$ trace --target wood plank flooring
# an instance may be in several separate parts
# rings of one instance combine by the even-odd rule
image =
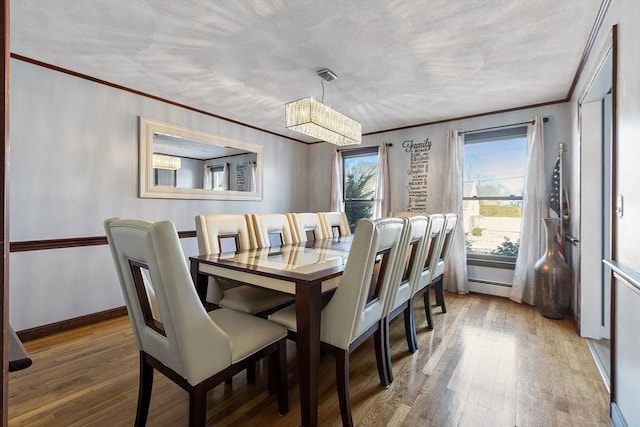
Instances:
[[[584,340],[578,336],[570,320],[550,320],[539,315],[534,308],[497,297],[447,294],[447,314],[434,310],[435,331],[426,331],[423,305],[416,307],[419,349],[414,355],[407,351],[401,315],[391,323],[392,356],[395,380],[388,389],[381,388],[377,375],[373,347],[369,341],[355,351],[351,359],[351,396],[354,424],[364,426],[488,426],[494,427],[581,426],[611,426],[608,414],[608,394]],[[138,381],[138,354],[128,319],[124,317],[29,342],[25,345],[33,360],[33,367],[9,374],[9,426],[132,426],[135,413]],[[243,373],[235,377],[232,385],[220,385],[208,394],[208,424],[243,426],[299,426],[298,382],[294,343],[289,342],[289,384],[290,412],[285,416],[278,416],[275,398],[266,392],[266,364],[259,365],[256,384],[247,384]],[[148,426],[186,426],[188,405],[186,392],[156,372]],[[334,360],[326,354],[320,364],[319,420],[321,426],[340,426],[340,419],[335,384]]]

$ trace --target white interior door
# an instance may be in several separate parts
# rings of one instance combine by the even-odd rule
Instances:
[[[580,205],[580,293],[579,297],[580,317],[580,334],[585,337],[598,339],[610,337],[610,288],[609,273],[602,264],[602,259],[610,257],[611,225],[611,156],[611,126],[612,108],[610,92],[611,86],[611,57],[610,52],[605,58],[588,91],[580,104],[580,144],[580,186],[581,190]]]

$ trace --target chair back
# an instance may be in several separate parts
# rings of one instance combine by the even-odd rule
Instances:
[[[438,256],[434,260],[432,271],[431,281],[440,276],[444,273],[445,266],[449,256],[455,230],[458,220],[458,215],[453,213],[449,213],[445,215],[445,222],[439,247],[437,251]]]
[[[397,217],[405,217],[409,218],[415,216],[425,216],[428,214],[418,212],[400,211],[398,212],[390,212],[390,216]]]
[[[348,220],[344,212],[320,212],[319,215],[321,219],[324,229],[324,233],[327,237],[327,238],[343,236],[347,236],[352,234],[350,228]]]
[[[424,265],[425,253],[430,237],[430,218],[426,216],[417,215],[410,213],[398,212],[395,216],[403,218],[407,218],[407,223],[403,232],[403,238],[407,241],[402,243],[402,247],[406,247],[406,256],[399,256],[395,267],[397,269],[394,279],[394,286],[390,287],[390,294],[385,311],[385,315],[387,315],[413,297],[415,289]]]
[[[295,243],[293,228],[290,222],[289,217],[285,214],[253,214],[252,219],[255,232],[256,244],[257,248],[261,248],[285,245]]]
[[[445,218],[444,214],[433,214],[429,215],[429,231],[423,254],[423,261],[419,267],[417,266],[416,270],[411,273],[416,276],[411,280],[414,285],[413,293],[414,295],[432,282],[432,274],[439,258],[441,245],[444,234]]]
[[[234,252],[240,250],[250,249],[254,248],[252,241],[251,231],[247,222],[247,216],[240,214],[212,214],[210,215],[196,215],[195,219],[196,231],[196,235],[198,243],[199,254],[204,255],[217,254],[223,252]]]
[[[139,349],[150,355],[185,378],[191,385],[195,385],[231,364],[231,351],[228,337],[209,317],[198,297],[174,225],[169,221],[151,223],[146,221],[112,218],[105,221],[104,226],[127,308]],[[154,316],[145,283],[154,291],[158,314]],[[142,277],[148,273],[148,281]]]
[[[361,219],[358,224],[340,283],[330,301],[323,310],[321,327],[322,341],[346,350],[352,342],[378,322],[382,318],[389,287],[392,283],[396,258],[405,252],[402,247],[402,232],[407,219],[401,218],[381,218],[376,220]]]
[[[328,238],[331,236],[325,235],[324,228],[319,215],[316,213],[289,213],[289,218],[294,227],[294,235],[296,242],[303,242]]]

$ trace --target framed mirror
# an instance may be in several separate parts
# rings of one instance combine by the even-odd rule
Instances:
[[[139,179],[140,198],[200,199],[243,200],[262,200],[262,146],[145,117],[140,117],[139,130]]]

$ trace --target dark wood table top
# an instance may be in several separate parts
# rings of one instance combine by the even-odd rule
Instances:
[[[341,274],[345,266],[352,240],[352,236],[318,240],[289,245],[267,248],[248,250],[231,253],[223,253],[215,255],[206,255],[190,257],[190,260],[195,262],[259,275],[299,283],[310,283],[331,278]]]

